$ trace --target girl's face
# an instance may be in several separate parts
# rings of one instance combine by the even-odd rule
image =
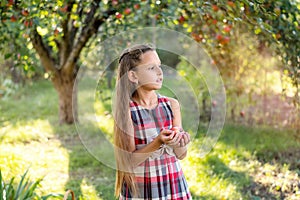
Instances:
[[[161,62],[156,51],[148,51],[141,55],[141,61],[139,65],[137,66],[135,71],[136,73],[136,77],[138,81],[138,86],[144,89],[151,90],[157,90],[161,88],[163,79],[163,73],[161,67]]]

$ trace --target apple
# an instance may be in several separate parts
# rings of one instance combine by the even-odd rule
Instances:
[[[17,20],[17,18],[13,15],[11,18],[11,20],[12,22],[16,22]]]
[[[192,32],[191,35],[195,41],[200,42],[202,39],[202,35],[200,35],[194,32]]]
[[[180,131],[180,128],[175,126],[171,128],[171,130],[176,132],[177,133],[181,132]]]
[[[185,17],[181,15],[178,20],[178,21],[180,24],[184,23],[185,19]]]
[[[214,100],[213,102],[212,100],[212,106],[215,107],[216,107],[217,103],[218,102]]]
[[[134,7],[136,10],[140,9],[140,4],[135,4]]]
[[[228,1],[227,4],[228,5],[231,7],[235,7],[235,3],[232,1]]]
[[[60,11],[63,12],[67,12],[68,6],[66,4],[65,6],[60,8]]]
[[[112,0],[112,5],[115,6],[119,3],[118,2],[117,0]]]
[[[181,134],[180,135],[182,138],[182,133],[180,132],[180,128],[175,126],[170,129],[175,132],[175,135],[173,137],[177,134]]]
[[[216,25],[218,21],[215,19],[213,19],[212,22],[212,24]]]
[[[223,36],[219,34],[217,34],[216,37],[217,40],[220,41],[223,39]]]
[[[243,111],[241,111],[240,114],[241,117],[244,117],[245,116],[245,112]]]
[[[219,9],[220,8],[216,5],[212,5],[212,7],[213,11],[217,12]]]
[[[277,33],[275,37],[276,37],[277,40],[281,38],[281,34],[279,33]]]
[[[124,11],[124,12],[125,15],[129,15],[131,13],[131,9],[130,8],[126,8]]]
[[[26,10],[22,10],[21,13],[23,16],[28,16],[29,12]]]
[[[14,4],[14,0],[9,0],[9,1],[7,5],[8,7],[13,5]]]
[[[21,35],[25,38],[29,38],[29,35],[25,33],[24,33]]]
[[[54,34],[55,38],[59,33],[59,30],[57,29],[54,30]]]
[[[25,20],[24,22],[24,26],[27,27],[31,27],[33,23],[32,20]]]
[[[24,22],[24,26],[27,27],[29,26],[29,21],[27,20],[25,21]]]
[[[122,17],[122,14],[117,12],[116,14],[116,18],[119,19],[123,18]]]
[[[230,42],[230,38],[228,37],[224,37],[222,41],[221,40],[221,44],[225,45],[229,43]]]
[[[223,28],[224,32],[229,33],[231,29],[231,27],[230,26],[226,26]]]

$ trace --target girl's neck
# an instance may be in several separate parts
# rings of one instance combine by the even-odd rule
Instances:
[[[136,101],[136,102],[144,107],[149,108],[151,108],[156,106],[158,102],[157,101],[157,95],[154,90],[150,91],[140,90],[138,89],[135,96],[133,96],[134,101]]]

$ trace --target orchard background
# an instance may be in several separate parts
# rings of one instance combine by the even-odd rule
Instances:
[[[28,168],[28,174],[34,180],[44,177],[36,191],[39,196],[51,193],[63,193],[67,189],[73,189],[80,199],[113,199],[114,171],[96,160],[85,150],[76,132],[74,122],[78,121],[77,110],[77,94],[75,79],[80,68],[99,69],[104,71],[104,77],[98,85],[95,104],[97,115],[103,119],[99,126],[110,138],[112,134],[112,124],[111,109],[107,104],[111,97],[111,92],[114,87],[116,62],[108,66],[109,72],[102,64],[108,55],[100,47],[101,42],[123,31],[146,27],[158,27],[171,29],[182,33],[192,38],[208,52],[212,59],[212,64],[218,68],[226,89],[227,118],[220,139],[211,153],[201,159],[196,156],[196,150],[205,135],[210,118],[210,110],[218,105],[209,95],[207,88],[195,73],[193,68],[179,55],[164,51],[158,51],[163,63],[173,68],[192,85],[198,97],[200,126],[190,147],[189,157],[182,161],[194,199],[295,199],[299,198],[300,138],[299,109],[300,97],[300,41],[300,3],[296,0],[266,1],[262,0],[214,1],[154,1],[150,0],[138,1],[101,0],[89,1],[70,0],[66,1],[45,1],[33,0],[25,1],[10,0],[1,2],[0,42],[0,103],[0,169],[6,183],[13,176],[18,181]],[[188,124],[189,118],[184,118],[183,125]],[[173,82],[176,86],[180,88],[180,82]]]

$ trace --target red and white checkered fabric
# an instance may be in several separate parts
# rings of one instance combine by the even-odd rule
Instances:
[[[167,151],[163,147],[157,151],[160,153],[155,153],[138,166],[135,170],[136,182],[139,189],[139,197],[133,197],[125,182],[124,183],[121,190],[120,199],[140,199],[163,200],[188,200],[192,199],[187,183],[178,160],[173,152]],[[134,138],[135,140],[136,149],[139,149],[152,141],[160,132],[161,128],[170,129],[172,126],[173,115],[170,102],[168,98],[158,94],[158,105],[153,109],[148,109],[144,108],[133,101],[130,102],[131,117],[133,122],[135,134]]]

